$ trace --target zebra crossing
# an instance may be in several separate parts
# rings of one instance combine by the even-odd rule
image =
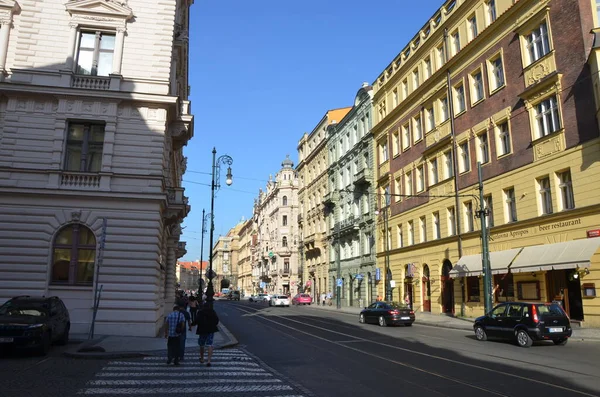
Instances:
[[[267,368],[241,349],[229,349],[225,350],[214,350],[210,368],[199,362],[199,352],[187,352],[180,366],[166,365],[166,355],[146,357],[142,360],[132,361],[115,360],[110,362],[91,380],[77,394],[82,395],[115,396],[125,395],[148,396],[160,396],[190,394],[207,392],[213,395],[225,394],[229,397],[249,396],[272,397],[305,397],[300,390]]]

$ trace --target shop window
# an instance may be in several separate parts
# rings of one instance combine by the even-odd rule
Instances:
[[[480,286],[479,277],[475,276],[471,276],[473,277],[467,277],[467,294],[468,302],[480,302]]]
[[[494,275],[494,291],[493,289],[495,300],[498,302],[515,301],[515,293],[512,273],[505,273],[507,274]]]
[[[539,281],[522,281],[517,283],[517,295],[518,293],[517,300],[541,300],[540,293],[540,285]]]

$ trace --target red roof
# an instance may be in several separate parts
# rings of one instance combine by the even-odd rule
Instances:
[[[193,269],[192,268],[192,267],[196,268],[200,267],[200,261],[178,261],[178,265],[182,268],[189,270]],[[206,261],[202,261],[202,264],[201,269],[204,270],[208,268],[208,262]]]

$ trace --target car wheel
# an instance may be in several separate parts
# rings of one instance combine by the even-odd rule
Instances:
[[[40,355],[44,356],[47,355],[50,349],[51,343],[51,336],[49,332],[47,332],[43,334],[41,344],[38,351]]]
[[[517,333],[517,342],[520,347],[525,347],[527,348],[532,346],[533,342],[531,338],[525,330],[518,330]]]
[[[61,336],[58,342],[59,345],[67,345],[68,343],[69,337],[70,325],[67,325],[65,331]]]
[[[481,326],[477,326],[475,329],[475,335],[478,341],[486,341],[487,339],[487,334],[485,330]]]
[[[566,337],[565,339],[552,340],[555,345],[558,345],[563,346],[567,344],[568,340]]]
[[[408,327],[412,326],[412,323],[405,323],[404,325]]]
[[[365,318],[364,314],[360,314],[359,319],[359,323],[364,324],[365,322]]]
[[[379,326],[384,327],[388,326],[387,325],[387,323],[384,317],[382,316],[380,316],[379,319],[378,324],[379,322]]]

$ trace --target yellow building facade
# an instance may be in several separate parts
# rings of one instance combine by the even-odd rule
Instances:
[[[560,301],[572,319],[584,326],[600,326],[600,298],[596,297],[600,278],[600,199],[596,185],[600,177],[600,142],[588,61],[591,53],[592,3],[563,0],[527,0],[511,1],[458,0],[446,2],[375,81],[374,107],[376,115],[373,134],[378,148],[375,163],[380,211],[377,230],[378,265],[384,278],[390,265],[392,300],[407,302],[417,311],[474,317],[484,313],[481,216],[489,223],[489,242],[494,302],[517,300],[538,301]],[[478,162],[481,168],[484,201],[479,201]],[[379,283],[380,296],[384,296],[386,280]]]

